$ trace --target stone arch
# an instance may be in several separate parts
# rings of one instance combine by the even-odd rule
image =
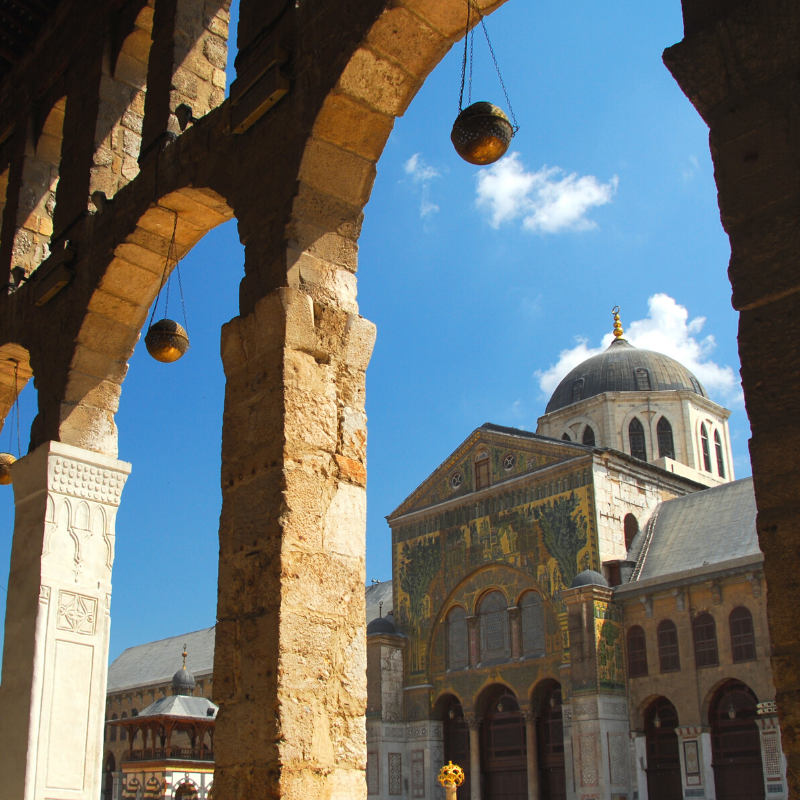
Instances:
[[[702,698],[701,709],[701,720],[703,725],[710,725],[711,709],[717,697],[727,684],[742,683],[753,693],[759,702],[765,698],[760,689],[764,688],[754,684],[750,675],[743,672],[742,677],[738,677],[734,674],[728,674],[713,683],[707,690]]]
[[[432,704],[431,718],[436,719],[442,719],[448,704],[453,700],[457,701],[463,708],[465,704],[465,701],[456,688],[449,687],[440,691],[433,699]]]
[[[543,674],[530,688],[528,694],[528,701],[532,709],[539,709],[544,701],[546,695],[556,686],[561,687],[561,683],[557,674]]]
[[[233,218],[233,212],[222,198],[212,191],[185,187],[165,195],[146,209],[131,232],[114,248],[112,257],[91,297],[77,337],[59,416],[59,440],[89,450],[117,456],[115,415],[127,365],[165,274],[165,264],[174,225],[178,258],[182,259],[202,237],[216,226]]]

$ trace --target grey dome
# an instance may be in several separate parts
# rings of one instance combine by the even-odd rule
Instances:
[[[609,587],[608,581],[606,579],[603,575],[593,570],[585,570],[577,575],[573,580],[570,588],[575,588],[590,585],[597,585],[605,587]]]
[[[603,352],[586,360],[569,372],[556,388],[546,408],[546,413],[553,412],[585,399],[607,392],[622,391],[654,391],[689,390],[707,398],[707,393],[695,376],[684,366],[668,356],[648,350],[638,349],[624,339],[617,339]],[[647,373],[640,373],[640,380],[637,380],[637,370],[643,370]]]
[[[387,617],[377,617],[370,622],[367,626],[367,636],[374,635],[385,634],[396,635],[397,632],[395,627],[391,620]]]
[[[183,666],[173,675],[172,684],[173,695],[192,695],[196,684],[193,674]]]

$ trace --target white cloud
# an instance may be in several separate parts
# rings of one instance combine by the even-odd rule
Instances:
[[[548,233],[556,233],[566,230],[585,230],[597,227],[595,223],[585,216],[591,208],[610,203],[617,189],[619,179],[615,176],[605,185],[592,175],[580,177],[575,173],[567,174],[558,167],[543,167],[536,172],[526,172],[518,153],[514,152],[478,175],[476,206],[490,212],[490,224],[496,229],[503,223],[521,218],[523,229]]]
[[[411,178],[414,183],[421,186],[420,215],[423,219],[440,210],[439,206],[429,200],[429,184],[434,179],[440,177],[440,173],[436,169],[425,162],[420,153],[414,153],[404,164],[404,170]]]
[[[697,172],[699,172],[699,163],[696,156],[690,156],[688,166],[682,166],[681,171],[684,181],[688,181],[692,179]]]
[[[659,292],[648,299],[649,314],[646,318],[625,324],[625,338],[636,347],[655,351],[670,356],[689,369],[712,394],[716,393],[732,404],[741,402],[741,388],[739,380],[731,367],[718,364],[709,357],[717,345],[715,339],[711,334],[698,338],[707,320],[702,316],[690,320],[687,308],[679,304],[671,297]],[[558,362],[546,370],[535,373],[543,393],[549,396],[568,372],[586,359],[603,351],[610,345],[613,335],[610,331],[603,338],[601,345],[595,348],[590,346],[587,339],[578,338],[575,347],[560,352]]]

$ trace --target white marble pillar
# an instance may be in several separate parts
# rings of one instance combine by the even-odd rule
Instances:
[[[786,779],[786,759],[782,751],[780,727],[774,702],[759,703],[758,711],[759,715],[755,721],[759,729],[765,790],[765,794],[768,800],[784,800],[788,795]]]
[[[648,800],[648,796],[647,775],[646,771],[647,765],[647,755],[646,736],[644,732],[637,732],[630,733],[633,742],[634,766],[633,787],[634,791],[638,791],[638,800]]]
[[[96,800],[101,796],[103,737],[109,639],[109,619],[116,512],[131,465],[110,457],[55,442],[46,442],[11,468],[16,509],[8,589],[0,705],[0,784],[3,796],[20,800]]]
[[[467,714],[467,721],[469,729],[470,749],[470,800],[481,800],[481,772],[479,732],[480,722],[476,715],[472,714]]]
[[[712,750],[710,728],[703,726],[683,726],[675,729],[679,742],[679,747],[684,798],[704,798],[704,800],[715,800],[716,796],[714,776],[712,762]]]

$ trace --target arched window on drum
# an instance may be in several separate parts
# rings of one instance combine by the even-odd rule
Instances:
[[[589,446],[594,447],[596,443],[595,433],[592,426],[587,424],[584,430],[582,440],[583,444]]]
[[[468,635],[466,612],[462,607],[457,606],[448,613],[446,624],[447,648],[447,669],[461,669],[469,666]]]
[[[505,597],[500,591],[492,591],[485,596],[480,605],[479,612],[480,646],[480,662],[484,663],[492,661],[508,660],[511,656],[507,604]]]
[[[541,595],[533,591],[524,593],[520,601],[522,637],[522,652],[525,657],[536,657],[543,656],[545,651],[544,609]]]

